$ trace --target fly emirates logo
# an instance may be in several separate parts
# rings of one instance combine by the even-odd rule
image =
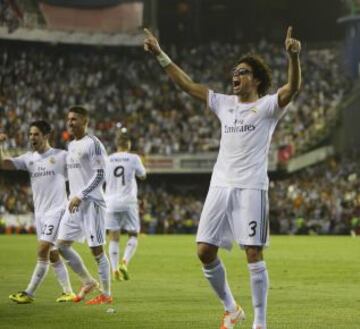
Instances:
[[[224,125],[224,132],[227,133],[242,133],[254,131],[256,127],[252,124],[248,124],[244,123],[244,120],[241,120],[235,119],[233,123],[233,125]]]
[[[47,176],[55,176],[56,174],[54,170],[48,170],[46,167],[38,166],[35,171],[31,173],[31,178],[37,178]]]

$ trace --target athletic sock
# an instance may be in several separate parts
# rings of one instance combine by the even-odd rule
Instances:
[[[119,263],[119,259],[120,259],[119,255],[120,251],[119,245],[119,241],[116,241],[110,240],[109,245],[109,255],[111,266],[113,271],[117,270]]]
[[[267,300],[267,296],[269,284],[269,279],[267,270],[266,265],[264,261],[259,261],[261,262],[247,264],[250,272],[250,278],[252,293],[252,300],[254,311],[254,322],[253,326],[254,328],[258,325],[265,329],[266,329],[266,322]]]
[[[209,264],[203,266],[203,272],[206,278],[207,278],[213,289],[223,304],[226,311],[232,312],[236,310],[237,306],[236,302],[233,296],[227,281],[225,268],[220,260],[216,258],[216,260]]]
[[[110,264],[108,259],[104,252],[99,255],[95,257],[98,264],[98,272],[100,279],[100,280],[102,287],[103,293],[108,296],[112,295],[111,294],[110,288]]]
[[[56,277],[59,283],[62,288],[64,293],[71,293],[73,292],[70,281],[68,271],[63,261],[61,260],[56,261],[58,262],[52,263],[51,264],[53,269]]]
[[[38,260],[32,275],[30,282],[25,290],[25,292],[31,296],[34,296],[36,290],[40,285],[43,281],[48,271],[49,267],[49,262],[47,261]]]
[[[135,253],[137,248],[138,242],[138,238],[133,236],[128,239],[126,247],[124,253],[123,261],[127,264],[128,264]]]
[[[71,246],[64,245],[60,245],[62,246],[59,246],[59,250],[64,259],[65,259],[73,271],[80,277],[81,281],[85,284],[95,281],[95,280],[91,275],[87,269],[80,256]]]

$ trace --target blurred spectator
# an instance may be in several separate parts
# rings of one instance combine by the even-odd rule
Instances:
[[[4,25],[8,28],[8,33],[12,33],[13,32],[20,26],[21,20],[23,16],[21,11],[15,0],[0,0],[0,25]]]

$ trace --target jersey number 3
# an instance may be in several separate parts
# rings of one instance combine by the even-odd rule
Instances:
[[[125,185],[125,168],[122,166],[117,166],[114,170],[114,176],[118,178],[121,178],[122,182],[122,185]]]
[[[251,234],[250,232],[249,237],[252,237],[256,235],[256,231],[257,223],[256,221],[252,221],[250,222],[249,223],[250,228],[251,230]]]
[[[54,225],[47,225],[45,224],[42,228],[42,235],[52,235],[54,227]]]

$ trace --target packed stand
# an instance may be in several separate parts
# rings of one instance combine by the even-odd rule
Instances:
[[[271,210],[270,217],[270,222],[274,231],[281,233],[306,234],[348,234],[351,229],[360,230],[360,180],[359,153],[342,159],[332,158],[321,164],[307,168],[299,172],[295,173],[290,177],[284,180],[271,181],[269,194]]]
[[[28,184],[21,184],[19,183],[15,184],[8,181],[0,180],[0,233],[31,233],[35,232],[33,220],[33,208],[31,188]]]
[[[359,165],[360,153],[341,159],[341,160],[334,157],[322,163],[295,173],[283,180],[271,181],[269,193],[270,207],[270,224],[272,233],[291,234],[349,234],[352,229],[360,234],[360,169]],[[206,193],[203,183],[194,176],[192,186],[171,182],[170,177],[167,183],[141,183],[139,191],[140,209],[142,224],[142,232],[151,234],[158,233],[195,233],[196,231]],[[11,217],[11,225],[16,226],[16,219],[22,226],[32,230],[32,209],[31,190],[27,185],[8,183],[0,188],[0,218],[3,218],[2,225],[4,231],[4,219]],[[25,224],[21,222],[26,218],[29,222]],[[11,231],[15,230],[14,226]]]
[[[205,106],[176,89],[153,58],[139,48],[98,48],[39,44],[10,43],[2,47],[0,61],[1,96],[0,101],[0,129],[9,134],[8,148],[25,148],[27,144],[27,126],[33,119],[46,118],[55,126],[54,142],[63,148],[69,138],[64,122],[66,110],[71,104],[87,104],[91,114],[91,129],[111,151],[117,121],[128,127],[137,151],[146,154],[172,154],[217,151],[220,137],[219,123],[215,116],[205,111]],[[350,87],[339,66],[336,46],[328,49],[316,50],[304,50],[302,54],[303,80],[302,91],[275,132],[274,145],[278,148],[290,145],[292,155],[303,152],[317,145],[326,138],[338,117],[337,107]],[[177,63],[197,81],[206,84],[218,92],[232,93],[231,72],[239,57],[248,51],[255,51],[262,54],[273,70],[274,88],[285,83],[287,76],[287,59],[281,44],[275,45],[263,40],[256,45],[245,46],[214,43],[191,49],[177,49],[173,46],[166,49],[172,59]]]

